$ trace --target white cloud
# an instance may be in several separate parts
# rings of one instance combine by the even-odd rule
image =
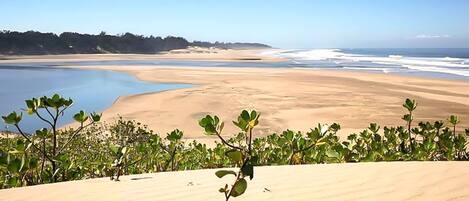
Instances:
[[[431,39],[446,38],[451,38],[451,36],[446,34],[444,35],[433,35],[421,34],[416,36],[415,37],[415,38],[420,39]]]

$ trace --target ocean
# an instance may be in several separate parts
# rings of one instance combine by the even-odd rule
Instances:
[[[271,51],[266,53],[289,59],[290,62],[289,67],[296,67],[320,69],[336,69],[362,71],[373,71],[377,72],[401,74],[440,78],[469,80],[469,48],[451,48],[431,49],[427,48],[417,49],[403,49],[399,48],[389,49],[373,49],[347,48],[345,49],[322,49],[300,50],[281,50]]]

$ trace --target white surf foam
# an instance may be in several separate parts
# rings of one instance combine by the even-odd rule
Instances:
[[[278,52],[277,55],[297,61],[329,61],[336,64],[341,64],[351,62],[364,62],[385,65],[390,65],[391,67],[387,68],[383,68],[378,66],[374,69],[374,66],[361,67],[349,66],[343,66],[348,69],[379,70],[389,72],[399,72],[400,69],[408,68],[417,71],[421,71],[445,73],[469,77],[469,64],[468,59],[445,57],[435,57],[431,58],[423,57],[410,57],[399,55],[391,55],[386,57],[382,56],[376,56],[353,54],[344,53],[338,49],[315,49],[311,50],[303,50]],[[395,69],[392,69],[393,65]]]

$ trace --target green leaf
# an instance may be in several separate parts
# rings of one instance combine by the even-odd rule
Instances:
[[[450,116],[448,119],[449,123],[451,123],[453,125],[457,125],[460,121],[458,117],[459,116],[451,115]]]
[[[166,138],[171,141],[177,141],[181,139],[183,135],[183,132],[177,129],[174,130],[170,133],[168,133]]]
[[[30,115],[36,112],[37,110],[37,106],[36,101],[38,100],[34,98],[30,100],[26,100],[25,102],[26,102],[27,109],[27,113]]]
[[[7,160],[8,156],[7,153],[6,153],[1,150],[0,151],[0,166],[4,166],[7,164],[8,158]]]
[[[80,123],[84,123],[89,118],[83,110],[81,110],[81,111],[77,113],[73,116],[74,120]]]
[[[231,174],[236,176],[237,175],[236,172],[229,170],[220,170],[216,172],[215,175],[219,178],[221,178],[229,174]]]
[[[241,178],[233,185],[233,189],[231,190],[230,195],[234,197],[237,197],[241,195],[246,191],[247,187],[247,181],[245,179]]]
[[[256,120],[257,116],[257,112],[254,110],[252,110],[250,116],[250,120],[253,121],[251,120]]]
[[[405,100],[405,104],[404,102],[403,107],[407,109],[410,113],[411,112],[416,109],[417,105],[415,100],[411,100],[408,98]]]
[[[38,159],[36,158],[32,158],[29,160],[29,164],[28,165],[30,169],[32,169],[37,168],[38,164]]]
[[[8,186],[15,187],[21,186],[20,185],[20,179],[19,181],[18,177],[12,177],[8,178],[7,182]]]
[[[90,114],[91,118],[93,122],[99,122],[101,120],[102,114],[98,114],[93,112],[93,113]]]
[[[379,131],[380,127],[381,126],[377,125],[377,123],[370,123],[370,124],[369,128],[368,128],[371,132],[376,133]]]
[[[339,153],[331,149],[330,149],[326,151],[326,156],[332,158],[337,158],[339,157]]]
[[[15,150],[23,152],[24,150],[25,152],[26,147],[25,142],[21,139],[17,139],[16,143]]]
[[[199,124],[204,130],[206,135],[212,135],[217,133],[217,132],[216,128],[219,121],[219,119],[216,115],[213,119],[211,115],[208,115],[200,120],[199,119]]]
[[[3,121],[7,124],[16,125],[20,122],[22,118],[22,114],[19,115],[15,112],[14,112],[10,113],[10,114],[6,116],[2,116]]]
[[[237,162],[241,162],[243,157],[242,153],[240,151],[233,149],[234,150],[230,150],[225,153],[227,157],[229,157],[232,161]]]
[[[240,116],[243,120],[247,122],[250,121],[250,117],[251,118],[249,114],[246,110],[243,110],[241,114],[240,115]]]
[[[112,145],[109,145],[110,150],[114,153],[113,154],[117,155],[119,151],[119,146],[114,145],[110,144]]]
[[[252,180],[254,176],[254,170],[253,165],[252,165],[249,163],[245,164],[241,169],[241,170],[243,174],[243,175],[248,176],[249,176],[250,180]]]
[[[45,128],[43,128],[39,130],[36,130],[36,136],[41,137],[39,138],[44,138],[48,135],[49,131]]]
[[[16,158],[13,160],[11,160],[7,167],[8,171],[13,173],[17,173],[20,172],[21,167],[22,165],[22,161],[20,159]]]
[[[404,121],[409,122],[413,120],[413,117],[409,114],[405,114],[402,118]]]

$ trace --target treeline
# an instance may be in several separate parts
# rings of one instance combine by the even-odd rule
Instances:
[[[119,35],[110,35],[103,32],[97,35],[76,33],[72,32],[64,32],[59,35],[52,33],[43,33],[35,31],[20,32],[14,31],[0,31],[0,54],[7,55],[31,55],[54,54],[84,54],[107,53],[155,53],[163,51],[167,51],[177,49],[183,49],[192,46],[226,48],[226,49],[237,48],[270,47],[266,45],[251,43],[228,43],[190,42],[185,39],[186,38],[169,36],[164,38],[160,37],[136,35],[131,33],[127,33]]]

